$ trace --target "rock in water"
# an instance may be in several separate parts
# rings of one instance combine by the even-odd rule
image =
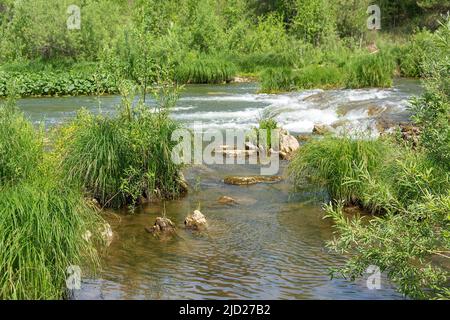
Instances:
[[[273,183],[281,181],[283,179],[279,176],[228,176],[230,177],[225,177],[224,182],[225,184],[236,185],[251,185],[259,183]]]
[[[292,157],[294,152],[298,150],[300,146],[299,142],[298,141],[294,136],[290,135],[287,131],[283,130],[280,134],[280,155],[281,159],[286,160],[290,160]]]
[[[334,133],[335,131],[336,130],[332,127],[328,125],[323,125],[315,124],[312,132],[317,135],[324,135],[330,133]]]
[[[230,197],[226,196],[223,196],[219,198],[218,201],[221,204],[237,204],[236,200]]]
[[[186,228],[196,230],[203,230],[207,228],[207,222],[205,217],[198,209],[193,212],[194,213],[187,216],[184,222]]]
[[[173,222],[170,219],[161,217],[157,217],[155,222],[153,226],[151,227],[146,227],[145,230],[150,233],[155,234],[159,234],[163,233],[167,234],[171,234],[175,232],[175,226]]]

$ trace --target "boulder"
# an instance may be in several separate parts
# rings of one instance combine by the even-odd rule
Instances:
[[[230,197],[226,196],[223,196],[219,198],[218,201],[221,204],[231,205],[232,204],[237,204],[236,200]]]
[[[320,135],[324,135],[330,133],[334,133],[335,131],[336,130],[332,127],[328,125],[315,124],[313,130],[313,134]]]
[[[186,228],[194,230],[203,230],[207,228],[207,222],[205,217],[199,210],[195,210],[193,213],[187,216],[184,222]]]
[[[229,177],[225,177],[224,182],[225,184],[236,185],[251,185],[259,183],[274,183],[279,182],[283,179],[279,176],[227,176]]]
[[[147,227],[144,229],[148,232],[156,235],[161,234],[171,234],[175,232],[175,226],[173,222],[170,219],[161,217],[157,217],[155,222],[153,226],[151,227]]]
[[[301,142],[307,142],[311,140],[311,136],[310,135],[306,135],[304,134],[302,135],[298,135],[297,139]]]
[[[294,136],[290,135],[288,131],[286,130],[280,130],[279,137],[280,140],[279,151],[280,158],[283,160],[291,160],[292,157],[294,153],[300,146],[299,142],[298,141]]]

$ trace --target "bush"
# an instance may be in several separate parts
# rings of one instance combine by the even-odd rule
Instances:
[[[119,114],[113,117],[109,117],[102,115],[96,116],[84,111],[80,112],[77,118],[63,130],[63,137],[59,144],[59,151],[63,167],[68,181],[79,183],[91,197],[95,198],[103,206],[117,208],[127,204],[134,205],[142,198],[149,199],[153,197],[168,198],[173,198],[185,191],[182,186],[179,177],[180,166],[173,163],[171,157],[171,152],[176,143],[170,140],[172,133],[179,125],[169,117],[167,104],[171,103],[167,92],[159,96],[159,109],[154,112],[141,103],[133,107],[131,98],[133,95],[130,91],[130,96],[123,99]]]
[[[354,60],[349,63],[347,67],[346,86],[350,88],[379,87],[391,87],[393,83],[393,77],[395,65],[394,60],[391,55],[380,53],[376,54],[368,54],[356,57]]]
[[[431,49],[434,45],[432,39],[432,34],[427,31],[423,31],[414,35],[408,44],[400,48],[398,55],[398,63],[401,75],[407,77],[411,77],[418,78],[423,76],[423,63]]]
[[[450,298],[450,292],[448,288],[448,271],[445,267],[443,259],[449,259],[448,252],[450,245],[449,227],[450,223],[450,194],[439,196],[428,194],[424,202],[412,203],[405,208],[401,213],[389,214],[381,218],[365,219],[357,217],[349,220],[343,212],[342,207],[326,206],[327,217],[334,221],[337,237],[328,243],[329,248],[351,256],[344,267],[332,270],[334,274],[338,273],[347,278],[354,279],[363,275],[369,265],[375,265],[391,279],[397,286],[400,292],[412,298],[422,299],[427,298]]]
[[[85,95],[94,94],[117,93],[118,89],[115,80],[106,74],[92,73],[68,72],[60,72],[46,71],[33,73],[25,72],[0,72],[0,96],[6,96],[7,92],[7,84],[14,80],[17,87],[17,92],[21,97],[32,96],[47,96],[70,95]]]

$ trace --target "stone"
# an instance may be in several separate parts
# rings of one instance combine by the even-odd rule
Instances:
[[[199,210],[195,210],[193,213],[187,216],[184,222],[186,228],[194,230],[203,230],[207,228],[207,222],[205,217]]]
[[[291,160],[293,156],[294,153],[299,149],[300,145],[298,141],[294,136],[290,135],[288,131],[283,129],[279,132],[280,145],[279,143],[279,154],[281,159],[284,160]]]
[[[231,197],[227,196],[223,196],[219,198],[218,201],[221,204],[231,205],[232,204],[237,204],[237,201]]]
[[[307,142],[311,140],[311,136],[309,135],[298,135],[297,139],[301,142]]]
[[[336,130],[332,127],[328,125],[315,124],[313,130],[313,134],[320,135],[324,135],[330,133],[334,133],[335,131]]]
[[[151,227],[146,227],[145,229],[146,231],[155,235],[162,234],[171,234],[175,232],[175,226],[173,222],[170,219],[161,217],[157,217],[153,226]]]
[[[225,177],[224,182],[225,184],[236,185],[251,185],[259,183],[273,183],[280,182],[283,178],[279,176],[227,176],[229,177]]]

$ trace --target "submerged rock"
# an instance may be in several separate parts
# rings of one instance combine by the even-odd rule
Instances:
[[[280,182],[283,178],[279,176],[227,176],[229,177],[225,177],[224,182],[225,184],[236,185],[251,185],[259,183],[273,183]]]
[[[237,201],[234,199],[230,197],[226,196],[223,196],[219,198],[218,201],[221,204],[237,204]]]
[[[157,217],[155,222],[153,226],[151,227],[146,227],[145,230],[150,233],[155,234],[173,234],[175,231],[175,225],[170,219],[161,217]]]
[[[203,230],[207,228],[207,222],[205,217],[198,209],[193,212],[194,213],[187,216],[184,222],[186,228],[196,230]]]

